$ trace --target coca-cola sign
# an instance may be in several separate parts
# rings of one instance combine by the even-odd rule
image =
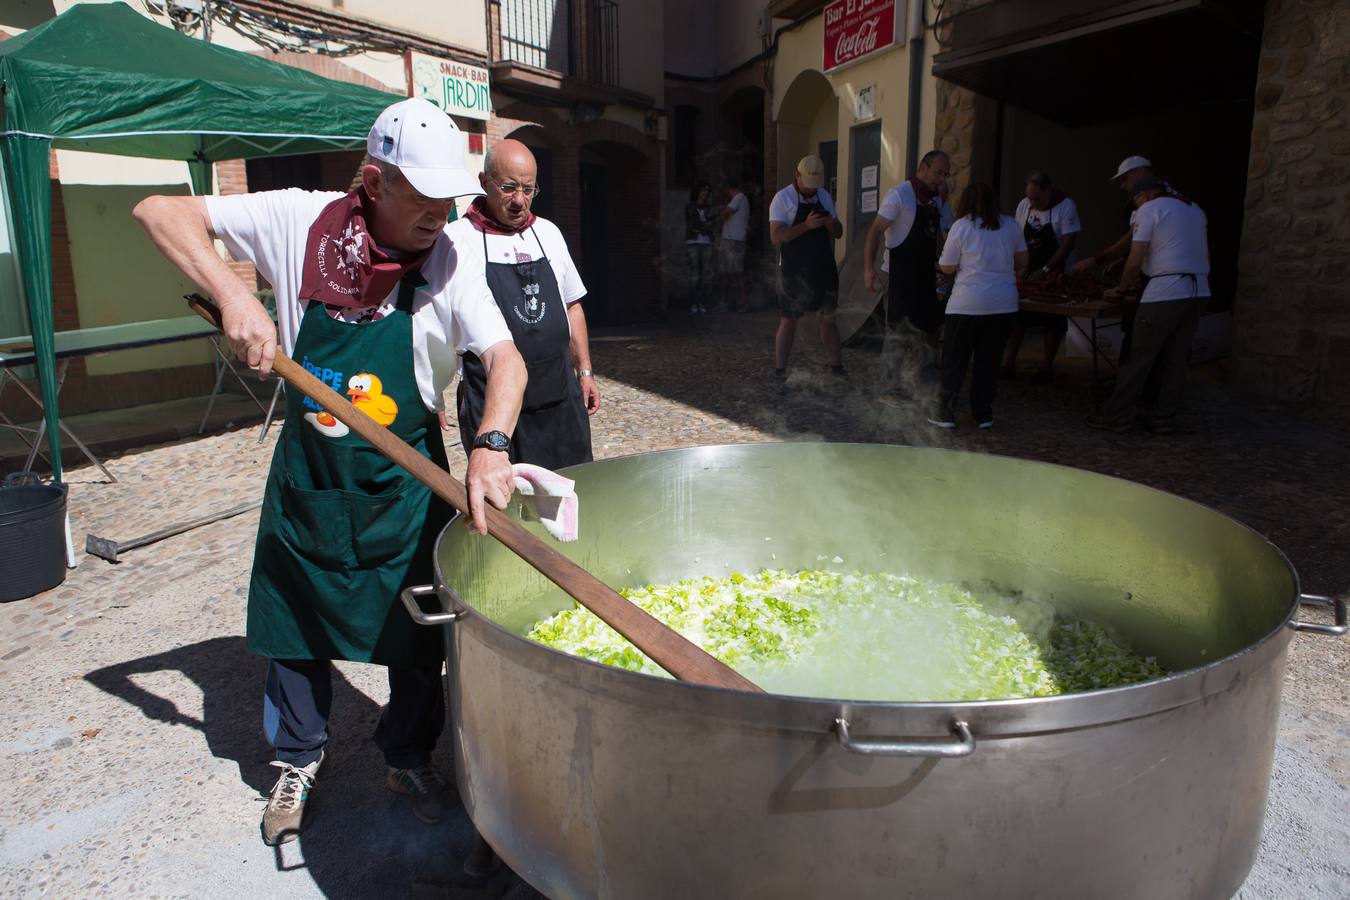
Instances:
[[[900,16],[896,0],[835,0],[824,8],[824,71],[832,70],[894,45],[900,37],[897,26]]]

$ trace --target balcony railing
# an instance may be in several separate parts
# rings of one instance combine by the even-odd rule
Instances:
[[[496,55],[497,60],[555,72],[582,80],[610,87],[619,86],[619,55],[618,5],[614,0],[499,0],[499,38]]]

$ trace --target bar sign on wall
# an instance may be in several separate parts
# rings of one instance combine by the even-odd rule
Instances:
[[[824,25],[823,70],[828,72],[893,46],[902,39],[900,23],[904,5],[896,0],[835,0],[825,7],[823,14]]]

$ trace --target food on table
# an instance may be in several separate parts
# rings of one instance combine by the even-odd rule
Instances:
[[[887,701],[953,701],[1046,696],[1127,685],[1167,674],[1153,659],[1137,655],[1100,625],[1065,617],[1044,601],[988,585],[973,587],[890,574],[765,570],[755,575],[691,578],[672,583],[625,589],[623,595],[768,691],[787,694]],[[666,673],[588,610],[579,607],[564,610],[536,623],[527,636],[541,644],[590,660],[659,676]]]

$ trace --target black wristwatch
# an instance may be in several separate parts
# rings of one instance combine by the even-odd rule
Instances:
[[[505,452],[509,450],[510,439],[503,431],[493,430],[476,436],[473,442],[472,449],[485,448],[496,451]]]

